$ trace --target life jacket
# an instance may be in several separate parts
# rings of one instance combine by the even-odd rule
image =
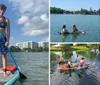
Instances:
[[[67,65],[68,64],[64,64],[61,69],[61,70],[66,71],[68,70]]]
[[[8,71],[14,71],[18,68],[15,66],[7,66],[6,69]]]

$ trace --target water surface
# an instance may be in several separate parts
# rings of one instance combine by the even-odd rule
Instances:
[[[85,52],[80,52],[73,55],[71,56],[76,56],[78,62],[84,55],[85,59],[85,62],[89,63],[89,65],[88,69],[76,70],[70,70],[66,73],[60,73],[58,69],[57,69],[58,67],[58,63],[57,65],[56,61],[51,62],[51,66],[50,70],[51,68],[50,72],[51,76],[50,74],[51,85],[100,85],[100,56],[99,58],[100,54],[98,54],[94,52],[88,51],[83,51]],[[61,52],[58,53],[57,51],[57,55],[58,55],[60,54],[61,56]],[[54,53],[56,53],[55,51]]]
[[[21,68],[21,72],[26,76],[27,76],[27,80],[23,81],[24,82],[19,82],[19,79],[17,82],[16,81],[14,85],[49,85],[48,82],[49,78],[48,80],[48,53],[46,52],[33,52],[35,53],[28,52],[24,53],[26,52],[14,52],[12,53],[17,62],[17,63],[20,67]],[[8,65],[12,65],[13,63],[13,62],[10,56],[8,55],[7,57],[8,61]],[[0,61],[1,63],[1,59],[0,57]],[[0,66],[1,68],[1,64],[0,62]]]
[[[98,15],[75,15],[59,14],[51,14],[50,17],[50,36],[51,42],[99,42],[100,40],[100,16]],[[70,34],[71,35],[62,36],[55,33],[57,32],[61,32],[62,26],[65,25],[66,25],[67,28],[69,32],[72,32],[72,26],[75,24],[80,31],[85,31],[88,33],[86,34],[80,34],[76,35]]]

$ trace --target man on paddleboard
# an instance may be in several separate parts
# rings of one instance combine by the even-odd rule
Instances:
[[[9,38],[10,38],[10,22],[8,18],[4,17],[4,14],[6,10],[6,6],[2,4],[0,4],[0,51],[2,56],[3,73],[4,72],[4,77],[6,77],[8,75],[6,74],[6,66],[7,66],[7,62],[6,62],[6,55],[8,50],[7,47],[9,45]],[[3,36],[4,40],[2,39],[2,36]],[[5,42],[4,42],[5,41]]]

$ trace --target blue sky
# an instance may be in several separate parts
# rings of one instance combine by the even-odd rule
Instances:
[[[80,10],[82,8],[89,9],[91,6],[93,10],[98,10],[100,7],[100,0],[50,0],[50,6],[52,6],[53,8],[53,6],[57,7],[68,10]]]
[[[49,24],[48,9],[48,0],[23,0],[25,1],[21,0],[0,0],[0,4],[5,4],[7,7],[7,9],[4,15],[5,17],[9,18],[11,27],[11,31],[9,32],[11,32],[10,41],[10,45],[13,45],[19,42],[30,41],[32,40],[37,42],[44,41],[48,41],[49,39],[48,35],[49,29]]]

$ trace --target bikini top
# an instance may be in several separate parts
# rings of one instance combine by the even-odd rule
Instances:
[[[0,28],[4,28],[5,29],[7,25],[5,18],[6,19],[4,16],[1,22],[0,20]]]

